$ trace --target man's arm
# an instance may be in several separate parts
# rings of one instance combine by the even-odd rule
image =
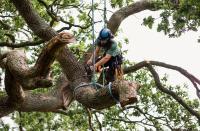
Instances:
[[[97,46],[95,52],[94,51],[95,55],[96,56],[99,54],[100,48],[101,47]],[[88,65],[92,64],[93,59],[93,55],[94,55],[93,53],[87,63]]]
[[[99,61],[95,64],[95,69],[99,66],[103,65],[104,64],[110,60],[112,56],[110,54],[106,54],[106,56],[104,57]]]

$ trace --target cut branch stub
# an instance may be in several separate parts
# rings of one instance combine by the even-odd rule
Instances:
[[[85,86],[87,87],[82,87],[75,90],[74,95],[76,100],[77,100],[84,105],[90,108],[98,109],[102,109],[107,108],[116,104],[116,102],[111,95],[109,91],[109,87],[108,89],[106,85],[105,87],[98,89],[93,88],[90,86]],[[123,108],[126,105],[133,103],[137,101],[137,98],[136,93],[139,88],[139,85],[135,83],[130,82],[123,80],[119,80],[121,81],[117,81],[113,82],[112,87],[112,93],[115,97],[119,97],[119,101]]]
[[[43,49],[36,63],[34,68],[35,72],[35,74],[33,75],[46,77],[47,73],[48,74],[50,67],[50,66],[53,62],[58,54],[60,47],[61,49],[64,45],[75,42],[76,41],[74,36],[72,34],[68,33],[59,33],[61,34],[57,34],[59,35],[51,39],[48,43]]]
[[[125,105],[131,104],[137,102],[137,91],[139,88],[140,87],[139,84],[132,82],[130,82],[122,80],[118,80],[113,84],[116,84],[115,87],[118,87],[119,100],[122,107],[127,106]]]

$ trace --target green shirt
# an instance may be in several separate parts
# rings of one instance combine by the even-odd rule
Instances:
[[[111,44],[110,48],[106,47],[100,45],[100,41],[98,38],[95,42],[97,45],[98,46],[103,48],[106,55],[107,54],[108,54],[114,57],[121,54],[121,53],[117,44],[116,41],[115,42],[112,38],[109,42],[111,43],[105,43],[107,44]]]

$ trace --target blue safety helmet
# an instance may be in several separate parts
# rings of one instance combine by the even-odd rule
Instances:
[[[108,40],[112,38],[113,36],[111,32],[108,28],[104,28],[100,31],[99,35],[99,39],[102,40]]]

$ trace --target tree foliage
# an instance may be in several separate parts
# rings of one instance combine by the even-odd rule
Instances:
[[[156,85],[152,75],[147,69],[143,69],[131,74],[126,74],[125,79],[132,81],[138,81],[142,87],[139,91],[139,101],[135,104],[129,106],[125,109],[115,106],[108,109],[100,110],[91,110],[76,102],[71,105],[67,112],[60,111],[51,113],[35,112],[15,112],[10,115],[11,119],[16,123],[19,129],[22,128],[26,130],[60,130],[94,130],[120,130],[124,131],[131,130],[179,130],[183,129],[196,131],[199,130],[199,120],[178,103],[174,98],[159,90]],[[89,47],[86,43],[90,43],[92,41],[91,12],[91,3],[87,1],[71,0],[32,0],[33,7],[48,24],[59,32],[69,30],[74,33],[77,39],[77,44],[70,46],[70,50],[74,53],[77,59],[81,61],[82,57]],[[151,28],[156,25],[158,33],[162,31],[171,37],[179,37],[181,34],[190,30],[196,31],[200,25],[200,0],[179,0],[178,4],[168,0],[153,0],[151,3],[151,10],[160,12],[159,22],[155,22],[156,19],[151,16],[144,18],[143,24]],[[30,41],[29,45],[21,47],[29,53],[29,65],[34,64],[44,45],[42,45],[43,41],[32,31],[14,6],[9,0],[0,1],[0,46],[8,46],[8,48],[1,48],[1,52],[7,49],[13,49],[12,45],[16,45],[25,42]],[[193,109],[200,113],[199,99],[191,100],[188,95],[187,90],[188,87],[184,85],[171,86],[167,81],[167,75],[161,78],[162,85],[168,89],[175,92],[180,97]],[[54,88],[49,89],[37,89],[32,92],[39,93],[45,93],[55,89],[55,83],[61,73],[61,67],[57,62],[53,62],[51,74],[54,79]],[[120,9],[135,3],[137,3],[131,0],[110,0],[108,3],[109,9],[113,10]],[[95,11],[96,15],[102,16],[103,12],[102,1],[95,1]],[[12,129],[1,120],[0,125],[0,130],[7,130]],[[95,26],[102,26],[102,17],[99,17],[95,19]],[[131,66],[135,65],[126,60],[123,66]],[[6,91],[3,87],[1,92],[2,96]],[[124,38],[124,43],[128,42],[127,38]],[[1,76],[4,74],[2,69]]]

